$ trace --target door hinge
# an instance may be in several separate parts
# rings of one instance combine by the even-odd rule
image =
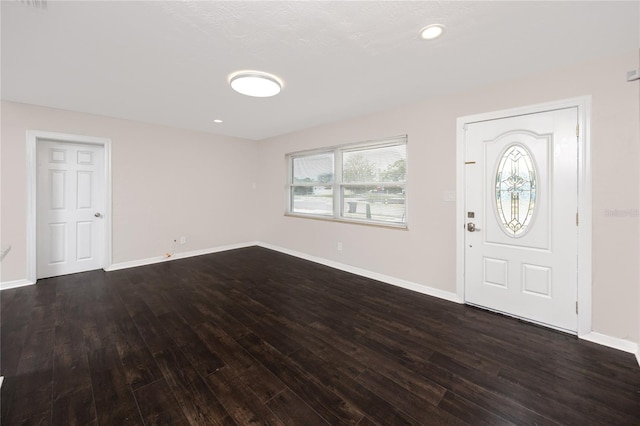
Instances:
[[[578,301],[576,301],[575,304],[575,311],[577,315],[578,313]]]
[[[579,137],[579,124],[580,123],[576,124],[576,137]]]
[[[576,226],[579,226],[579,213],[576,213]]]

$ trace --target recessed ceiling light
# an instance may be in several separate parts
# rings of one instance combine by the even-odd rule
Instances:
[[[223,120],[219,119],[214,119],[213,122],[218,124],[223,122]]]
[[[439,37],[443,34],[445,28],[444,25],[438,24],[433,24],[425,27],[420,30],[420,38],[427,40],[432,40]]]
[[[249,96],[256,97],[268,97],[276,95],[281,92],[282,84],[279,78],[271,74],[259,71],[240,71],[231,75],[229,81],[232,88],[239,93]]]

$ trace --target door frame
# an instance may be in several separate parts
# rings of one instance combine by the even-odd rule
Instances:
[[[590,138],[591,96],[580,97],[521,107],[461,117],[457,118],[456,177],[456,253],[456,293],[458,298],[462,303],[466,303],[465,294],[465,242],[466,222],[464,201],[465,197],[465,131],[468,125],[474,123],[569,108],[577,107],[579,128],[578,139],[578,208],[579,222],[577,240],[578,257],[577,284],[578,317],[577,332],[578,336],[584,336],[592,331],[592,185]]]
[[[111,177],[111,140],[106,138],[33,130],[28,130],[26,134],[27,188],[26,248],[27,248],[26,271],[27,280],[33,285],[37,280],[37,224],[36,220],[37,186],[37,143],[44,140],[65,143],[73,143],[102,146],[104,151],[104,195],[105,217],[103,221],[103,241],[101,267],[106,270],[112,263],[112,200]]]

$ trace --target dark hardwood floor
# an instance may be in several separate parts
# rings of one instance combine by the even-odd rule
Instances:
[[[1,395],[2,426],[22,424],[87,425],[157,425],[277,424],[296,425],[503,424],[640,425],[640,370],[633,355],[586,342],[577,338],[466,306],[446,302],[257,247],[237,250],[109,273],[98,271],[42,280],[33,286],[1,292],[1,372],[5,377]]]

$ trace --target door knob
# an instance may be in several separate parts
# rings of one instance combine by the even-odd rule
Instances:
[[[470,222],[467,225],[467,229],[469,232],[473,232],[480,231],[480,228],[477,228],[474,223]]]
[[[93,215],[97,218],[103,217],[102,216],[102,214],[98,212],[97,212]]]

